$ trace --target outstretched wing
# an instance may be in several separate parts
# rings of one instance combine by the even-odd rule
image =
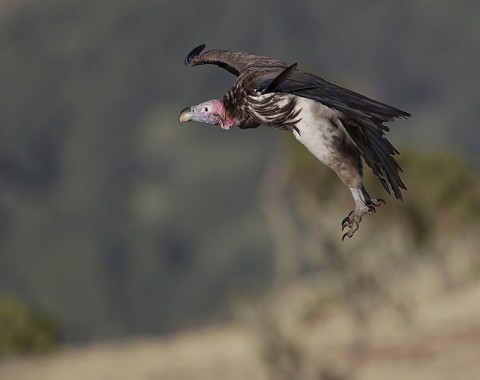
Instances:
[[[400,167],[393,156],[399,153],[388,140],[384,137],[384,133],[390,129],[382,124],[399,117],[410,117],[409,113],[359,94],[355,92],[330,83],[315,75],[298,70],[284,75],[287,69],[282,70],[277,69],[255,79],[254,86],[259,89],[272,87],[272,83],[276,84],[273,92],[287,92],[295,95],[312,99],[321,103],[326,106],[341,112],[343,116],[341,120],[347,132],[353,140],[366,163],[378,178],[388,193],[392,190],[396,198],[402,199],[401,189],[407,190],[399,175]]]
[[[397,199],[402,199],[401,189],[406,190],[406,186],[401,179],[399,174],[402,170],[393,156],[399,153],[383,135],[389,130],[383,123],[399,117],[410,117],[409,113],[383,103],[374,100],[352,91],[330,83],[314,75],[303,72],[296,72],[286,80],[279,90],[293,93],[298,96],[314,99],[329,107],[340,111],[344,116],[341,120],[347,132],[353,140],[366,163],[373,171],[389,194],[391,189]]]
[[[403,111],[347,89],[330,83],[319,77],[313,74],[297,70],[291,75],[278,87],[277,91],[283,91],[292,93],[296,95],[313,99],[320,102],[328,107],[336,109],[351,117],[358,118],[366,118],[365,122],[371,121],[375,122],[386,122],[398,117],[410,117],[409,113]]]
[[[185,59],[185,65],[189,67],[193,67],[198,65],[213,64],[218,66],[228,71],[234,75],[238,76],[248,69],[251,68],[260,69],[265,67],[270,68],[284,68],[288,66],[286,63],[281,61],[272,59],[267,57],[254,55],[249,53],[241,52],[232,52],[224,50],[212,50],[202,53],[206,45],[202,44],[192,50]]]

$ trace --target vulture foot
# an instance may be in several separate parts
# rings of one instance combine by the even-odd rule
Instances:
[[[358,229],[361,221],[364,214],[370,213],[371,214],[376,212],[376,207],[386,203],[383,199],[370,198],[363,204],[357,205],[354,210],[351,211],[342,221],[342,231],[348,227],[349,229],[342,237],[342,242],[346,237],[351,238]]]

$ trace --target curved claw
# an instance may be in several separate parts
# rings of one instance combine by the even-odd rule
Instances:
[[[351,212],[348,216],[343,219],[341,223],[342,228],[342,232],[345,228],[350,227],[351,229],[351,222],[350,220]]]
[[[378,207],[382,205],[382,204],[386,204],[385,200],[380,198],[371,198],[366,201],[366,205],[368,209],[368,213],[376,213],[376,208],[374,207]]]
[[[350,225],[350,230],[343,234],[342,239],[342,243],[346,237],[351,238],[353,237],[354,233],[358,230],[359,226],[357,222],[357,224],[353,224],[353,222],[351,227]]]
[[[366,202],[367,207],[369,207],[373,206],[378,207],[382,204],[386,205],[386,201],[384,199],[378,198],[370,198],[372,199],[368,199]]]

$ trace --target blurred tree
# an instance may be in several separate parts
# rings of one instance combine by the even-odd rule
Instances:
[[[16,297],[4,295],[0,297],[0,356],[23,353],[42,353],[50,350],[56,347],[60,343],[61,331],[60,326],[57,320],[49,314],[29,309],[25,304]]]
[[[478,85],[478,41],[477,2],[461,8],[455,4],[408,1],[401,3],[339,1],[311,2],[268,1],[225,4],[221,1],[191,2],[181,7],[174,1],[125,0],[101,2],[93,0],[48,0],[26,2],[0,19],[0,229],[0,290],[12,291],[57,315],[65,323],[66,339],[75,340],[169,331],[227,312],[229,297],[240,292],[254,293],[272,284],[272,245],[261,206],[259,188],[270,158],[280,134],[266,130],[224,132],[203,126],[179,127],[176,121],[178,110],[201,99],[222,95],[235,78],[213,67],[187,71],[181,62],[189,48],[204,41],[212,48],[239,49],[295,61],[333,81],[402,107],[415,115],[411,122],[395,125],[392,132],[423,147],[442,142],[468,148],[469,155],[478,162],[478,129],[471,128],[479,117],[475,102]],[[420,201],[417,208],[409,208],[415,239],[423,240],[433,229]],[[306,165],[301,187],[308,181],[328,198],[328,184],[336,180],[309,174],[319,172],[318,167]],[[446,188],[425,202],[453,197],[454,189]],[[275,218],[276,204],[271,201],[268,218]],[[305,248],[291,243],[284,251]],[[461,200],[455,208],[468,214]],[[272,231],[290,227],[280,223]],[[263,10],[252,15],[253,6]],[[307,266],[315,267],[314,257]]]

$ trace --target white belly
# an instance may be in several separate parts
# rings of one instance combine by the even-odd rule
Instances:
[[[338,119],[339,112],[327,107],[316,101],[307,98],[297,97],[296,102],[296,108],[301,110],[299,116],[301,119],[296,125],[299,132],[294,130],[293,133],[298,141],[302,143],[310,152],[322,162],[334,170],[336,162],[335,158],[338,156],[338,142],[345,138],[345,131]]]

